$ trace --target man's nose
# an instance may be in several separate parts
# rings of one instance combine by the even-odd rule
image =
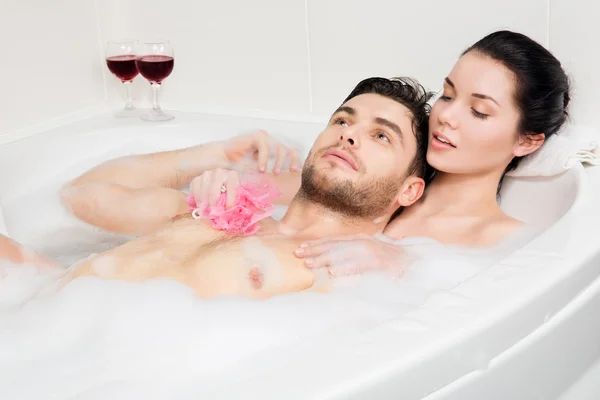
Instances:
[[[340,138],[339,138],[341,142],[345,143],[351,147],[355,148],[360,146],[360,127],[354,125],[347,128],[341,133]]]

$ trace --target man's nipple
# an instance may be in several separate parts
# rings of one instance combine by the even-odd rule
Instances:
[[[264,281],[264,276],[260,268],[258,267],[253,267],[249,272],[248,274],[249,278],[251,284],[254,289],[258,289],[262,288]]]

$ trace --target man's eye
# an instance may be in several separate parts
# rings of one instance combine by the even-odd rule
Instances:
[[[384,140],[388,142],[390,142],[390,140],[388,136],[386,134],[382,133],[379,133],[375,136],[379,139]]]

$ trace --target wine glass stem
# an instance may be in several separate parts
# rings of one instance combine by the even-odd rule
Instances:
[[[159,110],[161,109],[159,103],[159,94],[160,84],[156,83],[151,83],[152,90],[153,94],[153,110]]]
[[[126,91],[126,103],[125,108],[126,110],[133,109],[132,93],[131,86],[131,81],[127,81],[122,83],[125,85]]]

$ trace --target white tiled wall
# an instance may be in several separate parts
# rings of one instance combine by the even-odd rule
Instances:
[[[37,0],[21,1],[1,0],[0,5],[0,74],[2,80],[0,92],[0,137],[12,133],[70,114],[80,112],[102,103],[105,98],[99,49],[97,19],[94,0]]]
[[[550,14],[550,48],[561,61],[570,74],[573,83],[574,93],[571,114],[573,121],[579,124],[600,127],[600,2],[591,0],[552,0]]]
[[[491,2],[476,0],[433,0],[426,2],[403,0],[226,0],[220,1],[196,0],[29,0],[0,6],[0,31],[4,37],[2,56],[3,95],[1,101],[0,135],[105,103],[105,96],[112,108],[122,107],[124,91],[119,81],[107,72],[101,43],[106,40],[127,37],[143,39],[169,38],[175,48],[175,70],[164,84],[161,99],[165,108],[193,111],[212,111],[235,114],[259,113],[290,118],[326,117],[343,99],[358,81],[369,76],[411,75],[418,78],[431,89],[439,89],[443,78],[464,48],[491,31],[506,28],[521,31],[551,48],[564,63],[573,77],[575,88],[573,115],[578,124],[600,124],[600,100],[596,95],[600,90],[600,77],[596,66],[600,64],[600,46],[594,38],[600,38],[600,30],[595,23],[599,18],[600,4],[591,0],[506,0]],[[148,83],[139,76],[134,83],[134,96],[138,105],[147,107],[150,92]]]
[[[477,0],[429,1],[351,0],[309,0],[309,16],[310,54],[315,112],[330,113],[352,89],[357,82],[366,77],[375,75],[384,76],[407,75],[417,78],[428,88],[438,90],[442,85],[442,81],[462,51],[486,34],[498,29],[511,29],[518,30],[545,44],[547,25],[547,0],[508,0],[484,2]]]
[[[171,76],[163,82],[163,107],[180,108],[253,109],[272,110],[276,112],[309,112],[309,70],[305,24],[305,0],[200,1],[182,0],[109,0],[101,3],[102,12],[108,15],[119,15],[117,19],[103,20],[103,33],[106,38],[133,37],[143,40],[158,38],[169,39],[174,46],[175,58],[175,67]],[[149,95],[149,85],[141,76],[135,80],[136,97]],[[116,79],[109,79],[111,94],[119,89]]]
[[[104,38],[135,37],[142,39],[153,37],[169,38],[176,49],[175,71],[165,82],[162,98],[164,107],[192,109],[214,109],[237,113],[255,109],[283,113],[328,115],[362,78],[375,75],[409,75],[417,77],[430,88],[439,89],[443,78],[463,49],[487,33],[502,28],[519,30],[546,44],[548,25],[548,0],[507,0],[483,4],[478,0],[435,1],[431,2],[376,0],[257,0],[248,2],[236,0],[218,2],[179,0],[171,0],[166,7],[163,0],[108,0],[102,2]],[[143,101],[149,98],[148,84],[140,76],[135,83],[135,96]],[[123,91],[115,78],[109,77],[109,97],[120,103]]]

